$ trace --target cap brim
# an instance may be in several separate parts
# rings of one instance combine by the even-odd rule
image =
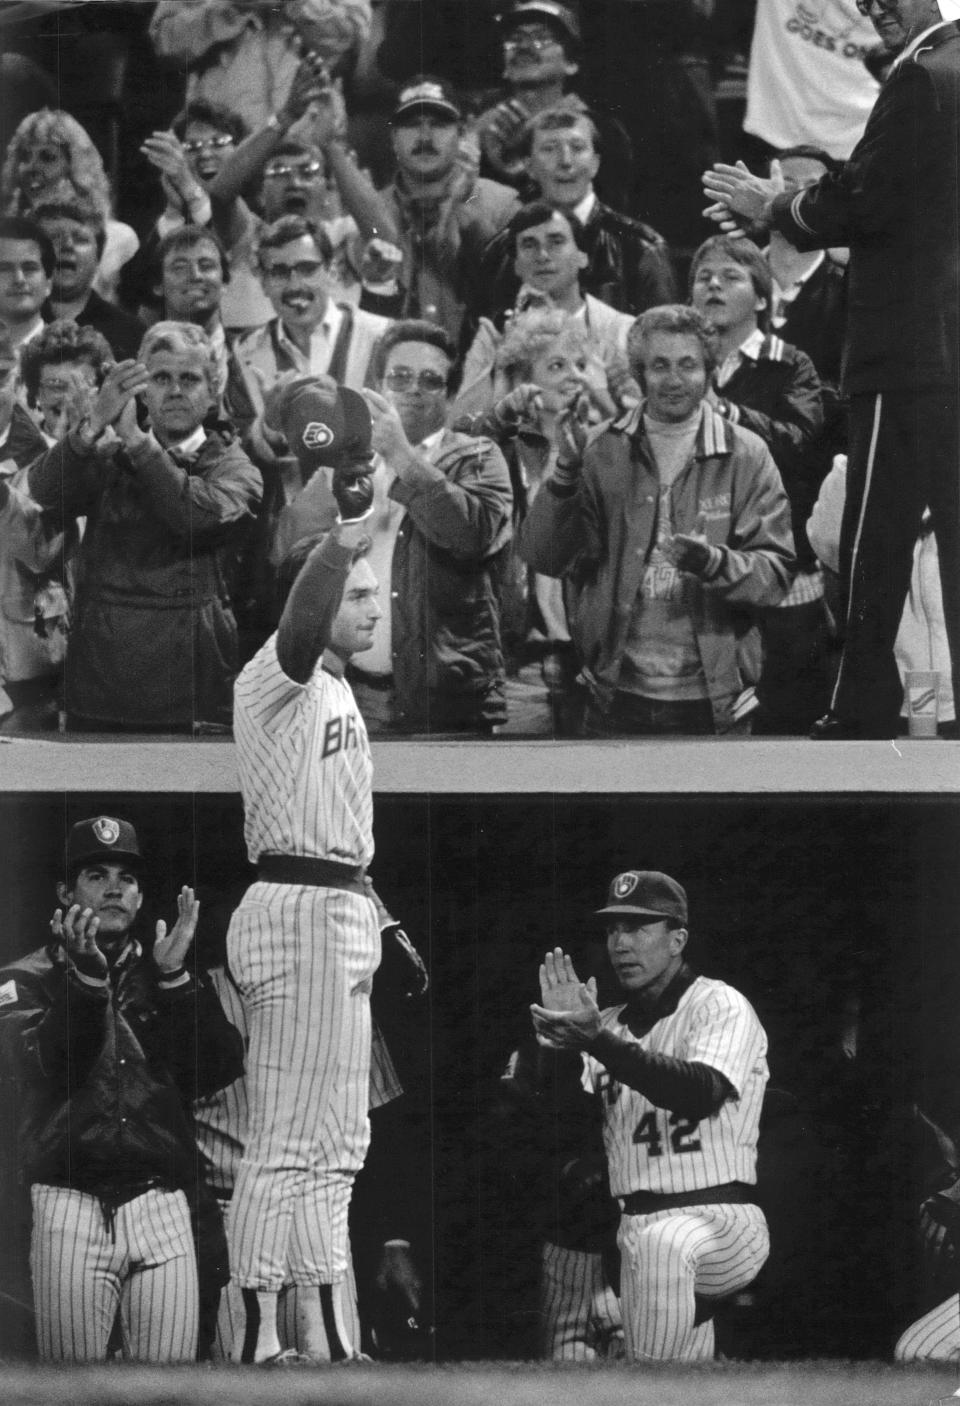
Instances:
[[[87,852],[71,858],[68,865],[71,869],[81,867],[86,864],[94,862],[107,862],[118,858],[124,861],[132,867],[144,868],[144,860],[142,855],[120,849],[103,849]]]
[[[595,910],[595,916],[601,916],[623,914],[632,914],[640,916],[645,916],[667,918],[675,915],[648,908],[624,904],[620,905],[607,906],[599,910]]]
[[[416,101],[397,109],[391,118],[391,122],[395,122],[400,118],[411,113],[419,111],[436,113],[458,122],[462,120],[462,114],[453,106],[433,101]]]

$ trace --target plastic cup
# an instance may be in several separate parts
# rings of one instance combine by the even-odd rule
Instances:
[[[913,738],[937,738],[939,681],[941,677],[937,671],[907,671],[905,677],[905,700],[907,705],[908,727],[909,736]]]

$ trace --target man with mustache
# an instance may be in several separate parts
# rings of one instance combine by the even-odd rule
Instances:
[[[398,171],[391,186],[382,191],[398,232],[403,261],[399,276],[398,317],[427,319],[443,326],[455,340],[459,337],[464,308],[483,248],[520,206],[514,189],[475,175],[462,164],[460,149],[462,114],[449,86],[440,79],[420,74],[403,86],[391,123],[391,138]]]

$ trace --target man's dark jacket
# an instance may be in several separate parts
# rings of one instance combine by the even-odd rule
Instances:
[[[677,301],[677,285],[668,247],[662,237],[650,226],[624,215],[597,201],[583,228],[582,245],[588,257],[588,264],[580,276],[580,288],[621,311],[636,315],[653,306]],[[491,240],[483,254],[477,287],[482,290],[483,305],[476,310],[478,315],[494,318],[505,309],[513,306],[520,286],[514,270],[513,240],[509,232],[503,231]]]
[[[30,953],[0,971],[0,1040],[4,1082],[16,1092],[19,1173],[25,1186],[35,1182],[63,1185],[98,1195],[156,1179],[167,1189],[192,1191],[197,1178],[198,1153],[187,1108],[196,1097],[212,1093],[240,1076],[243,1070],[243,1044],[207,981],[164,986],[152,961],[135,941],[118,960],[109,983],[86,983],[63,948],[55,943]]]
[[[842,383],[846,394],[942,387],[957,396],[960,374],[960,24],[950,23],[935,30],[912,56],[894,68],[884,82],[861,139],[841,169],[794,196],[782,195],[775,200],[773,224],[799,249],[849,245],[848,332]]]
[[[106,300],[91,289],[86,305],[75,320],[79,326],[91,326],[103,335],[113,351],[116,360],[136,359],[146,329],[139,319]],[[55,315],[49,304],[45,304],[41,313],[47,322],[53,322]]]

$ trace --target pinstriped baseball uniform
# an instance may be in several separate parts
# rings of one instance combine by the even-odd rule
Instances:
[[[194,1103],[195,1124],[198,1145],[210,1162],[211,1182],[226,1212],[235,1182],[246,1134],[248,1110],[245,1078],[241,1078],[217,1093]],[[402,1088],[389,1052],[378,1030],[374,1026],[368,1107],[372,1110],[402,1095]],[[228,1360],[231,1346],[244,1319],[244,1312],[237,1286],[231,1283],[222,1295],[214,1356],[218,1360]],[[223,968],[215,968],[208,973],[228,1019],[246,1039],[246,1018],[244,1006],[237,989]],[[341,1299],[345,1322],[341,1338],[352,1344],[360,1343],[360,1331],[355,1276],[348,1243],[346,1290]],[[286,1347],[298,1347],[295,1330],[287,1323],[281,1340]]]
[[[45,1362],[104,1361],[118,1309],[124,1358],[157,1364],[193,1362],[197,1352],[198,1296],[194,1244],[186,1194],[152,1189],[116,1207],[109,1219],[98,1198],[71,1188],[35,1184],[31,1191],[34,1221],[30,1257],[40,1358]]]
[[[960,1359],[960,1296],[954,1294],[927,1312],[909,1326],[901,1336],[895,1347],[894,1354],[895,1360],[901,1362],[948,1362],[957,1363]]]
[[[248,1132],[227,1224],[232,1278],[241,1287],[279,1292],[285,1282],[313,1285],[339,1282],[347,1270],[347,1219],[351,1186],[367,1149],[371,1025],[368,995],[381,954],[377,913],[371,898],[344,889],[257,881],[249,888],[233,917],[227,937],[228,962],[246,1006],[250,1040],[247,1064]],[[305,684],[294,682],[280,667],[274,634],[245,668],[235,684],[234,732],[245,811],[245,837],[251,862],[269,854],[300,856],[365,867],[372,858],[372,761],[366,731],[349,687],[328,653]]]
[[[618,1198],[639,1191],[668,1195],[706,1190],[730,1182],[755,1184],[757,1139],[763,1094],[768,1076],[765,1033],[747,999],[723,982],[697,976],[681,994],[675,1009],[659,1019],[645,1035],[635,1037],[620,1019],[624,1006],[603,1011],[603,1026],[647,1051],[707,1065],[724,1075],[737,1093],[716,1114],[696,1122],[654,1105],[642,1094],[613,1080],[602,1064],[590,1055],[584,1055],[583,1087],[601,1097],[611,1191]],[[640,1359],[711,1357],[714,1347],[712,1322],[695,1325],[695,1294],[718,1299],[751,1282],[770,1252],[766,1221],[758,1207],[748,1204],[707,1204],[622,1216],[618,1240],[622,1257],[621,1297],[628,1356]]]
[[[561,1361],[589,1361],[620,1358],[623,1352],[623,1332],[620,1304],[610,1284],[601,1253],[565,1247],[547,1240],[541,1251],[540,1302],[540,1355],[546,1359]]]

